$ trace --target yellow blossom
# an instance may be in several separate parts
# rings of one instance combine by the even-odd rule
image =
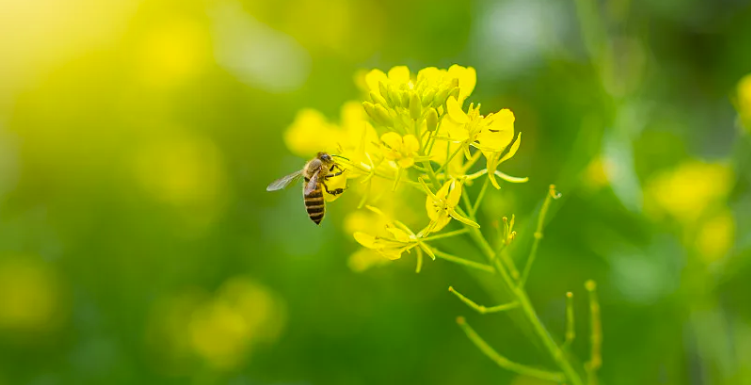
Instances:
[[[386,159],[396,162],[400,167],[405,169],[413,166],[415,162],[415,158],[418,154],[420,144],[414,135],[409,135],[401,136],[394,132],[389,132],[380,137],[384,147],[383,153]]]
[[[454,179],[450,179],[434,195],[423,181],[423,187],[428,195],[426,199],[426,210],[431,222],[429,226],[429,232],[435,232],[439,231],[447,225],[450,221],[453,218],[465,224],[479,228],[479,225],[473,221],[461,215],[456,211],[462,192],[463,183]]]
[[[737,108],[738,108],[741,120],[746,129],[751,132],[751,73],[742,78],[739,82],[737,88]]]
[[[693,224],[710,208],[725,197],[730,192],[732,177],[732,172],[727,166],[720,164],[710,164],[696,161],[692,161],[681,165],[672,171],[661,173],[651,179],[647,186],[648,198],[647,209],[654,214],[667,214],[684,224]]]
[[[422,233],[416,234],[400,221],[395,220],[391,220],[380,210],[374,207],[368,206],[371,211],[386,219],[385,225],[374,225],[368,232],[362,231],[355,231],[354,236],[355,240],[361,245],[366,248],[374,251],[391,260],[395,260],[400,258],[404,252],[410,252],[413,248],[417,248],[419,256],[424,249],[434,260],[435,257],[428,247],[421,242]]]
[[[706,220],[702,221],[696,236],[695,246],[702,260],[707,263],[710,263],[718,260],[725,256],[732,246],[735,236],[735,224],[733,216],[730,210],[724,209],[717,212]]]
[[[503,109],[498,112],[484,116],[479,113],[480,106],[471,104],[466,114],[462,109],[461,103],[456,97],[450,97],[446,103],[448,113],[444,119],[449,138],[453,141],[461,143],[464,148],[465,155],[470,158],[469,146],[475,147],[485,156],[488,176],[494,187],[500,188],[495,178],[498,166],[515,155],[521,143],[521,134],[515,139],[514,125],[515,117],[509,109]]]

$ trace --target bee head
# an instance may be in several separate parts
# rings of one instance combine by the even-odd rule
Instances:
[[[319,152],[318,157],[321,161],[326,162],[331,162],[332,160],[331,156],[327,153],[321,152]]]

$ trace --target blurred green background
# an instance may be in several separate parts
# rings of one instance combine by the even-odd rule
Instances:
[[[486,306],[494,303],[468,272],[441,261],[428,262],[417,276],[411,257],[358,273],[349,267],[348,258],[359,246],[341,230],[344,215],[358,203],[346,195],[331,206],[321,229],[306,218],[297,187],[273,195],[264,190],[269,181],[300,168],[305,160],[290,156],[281,138],[299,108],[314,107],[336,121],[343,102],[360,98],[355,76],[365,69],[407,65],[413,70],[456,63],[477,68],[478,84],[470,101],[482,101],[484,111],[512,108],[525,140],[517,156],[503,167],[510,174],[530,177],[529,184],[509,185],[487,197],[482,213],[484,223],[515,212],[521,236],[513,256],[524,258],[535,216],[549,183],[556,183],[564,198],[556,203],[528,287],[542,319],[554,335],[563,335],[565,291],[577,294],[578,337],[572,350],[583,360],[588,358],[586,307],[583,282],[591,277],[599,282],[604,334],[602,384],[751,384],[751,139],[740,127],[734,105],[737,82],[751,71],[751,4],[741,0],[602,1],[480,0],[461,2],[371,0],[187,1],[4,0],[0,5],[0,384],[194,383],[261,384],[542,384],[500,369],[471,345],[454,321],[463,314],[499,352],[519,362],[549,367],[545,353],[505,315],[478,316],[446,291],[451,284]]]

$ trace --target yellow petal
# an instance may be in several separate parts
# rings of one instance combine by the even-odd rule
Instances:
[[[473,91],[475,87],[476,83],[476,70],[472,67],[463,67],[458,65],[454,65],[449,68],[448,72],[449,76],[459,79],[459,83],[460,91],[459,100],[464,101]]]
[[[381,141],[392,149],[398,151],[402,148],[403,143],[402,138],[398,133],[392,132],[388,132],[381,136]]]
[[[465,123],[469,120],[467,114],[462,110],[461,105],[457,99],[453,97],[447,98],[446,104],[448,115],[454,122],[459,123]]]
[[[444,116],[441,123],[440,128],[441,126],[440,132],[445,132],[452,141],[457,142],[462,142],[468,139],[469,133],[464,123],[456,123],[451,119],[447,116]]]
[[[428,67],[423,69],[422,69],[418,72],[417,77],[417,79],[418,83],[427,81],[429,82],[434,79],[440,74],[440,70],[439,70],[435,67]]]
[[[408,134],[403,137],[403,141],[404,147],[403,147],[405,155],[411,155],[417,153],[419,150],[419,142],[416,136],[412,135],[413,134]]]
[[[443,212],[442,211],[439,215],[439,216],[435,222],[434,221],[435,224],[432,230],[432,232],[437,232],[444,228],[449,222],[450,222],[451,218],[447,213]]]
[[[398,160],[397,162],[400,168],[406,169],[412,167],[414,164],[415,163],[413,158],[409,157],[410,158],[403,158]]]
[[[520,146],[521,140],[521,132],[520,132],[518,137],[508,152],[500,161],[500,162],[504,162],[504,161],[509,159],[515,155],[518,150]]]
[[[286,131],[284,135],[284,141],[290,151],[299,156],[308,158],[314,155],[319,151],[330,149],[336,143],[338,134],[336,127],[328,123],[323,115],[319,111],[312,109],[302,109],[296,116],[294,121]]]
[[[388,228],[387,226],[387,231],[392,234],[392,235],[396,241],[404,243],[409,243],[411,240],[410,236],[404,230],[394,227],[389,226]]]
[[[376,242],[377,238],[370,234],[362,232],[355,232],[353,235],[356,241],[364,247],[372,249],[376,249]]]
[[[451,184],[452,184],[451,190],[449,192],[448,197],[446,202],[448,207],[456,207],[458,204],[461,197],[463,184],[462,182],[458,182],[454,179]]]
[[[454,180],[450,180],[445,183],[444,184],[439,190],[436,194],[437,198],[445,201],[447,199],[450,187],[454,182]]]
[[[399,84],[406,84],[410,79],[410,72],[407,66],[395,66],[389,70],[388,75],[388,79]]]
[[[390,260],[394,260],[402,258],[401,257],[401,255],[405,249],[406,248],[386,248],[378,250],[380,251],[378,252],[385,257]]]
[[[388,79],[385,73],[377,69],[373,69],[365,76],[365,80],[368,87],[369,91],[376,93],[380,95],[379,86],[379,82],[387,82]]]
[[[436,202],[431,196],[427,196],[426,201],[426,211],[427,213],[429,218],[434,222],[437,218],[441,209],[440,205],[442,204],[440,202]]]

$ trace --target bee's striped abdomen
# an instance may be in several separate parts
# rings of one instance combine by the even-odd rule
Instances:
[[[316,187],[316,189],[309,194],[304,196],[304,201],[306,208],[308,214],[311,220],[318,224],[322,221],[325,211],[325,205],[320,183]]]

